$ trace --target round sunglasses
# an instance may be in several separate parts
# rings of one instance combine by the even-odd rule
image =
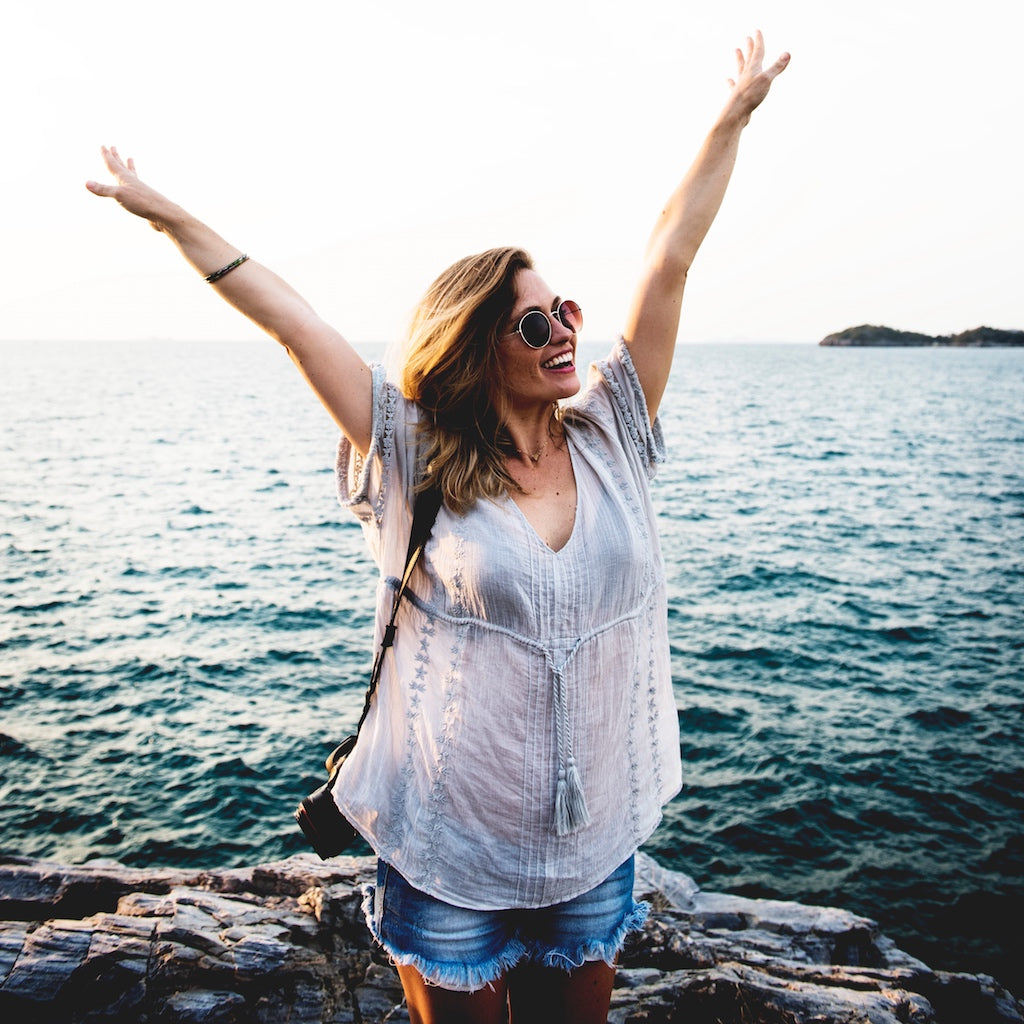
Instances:
[[[575,333],[581,329],[583,321],[581,307],[573,300],[562,300],[550,316],[537,309],[528,311],[520,320],[517,328],[512,333],[518,333],[528,346],[535,349],[542,349],[550,343],[552,338],[551,316],[555,318],[560,324]]]

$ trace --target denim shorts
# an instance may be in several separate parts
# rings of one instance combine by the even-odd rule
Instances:
[[[395,868],[379,860],[376,886],[367,886],[363,909],[371,933],[397,965],[413,966],[429,984],[456,991],[471,992],[489,985],[519,963],[531,963],[571,970],[587,961],[603,960],[612,966],[629,932],[641,929],[650,907],[633,899],[634,861],[632,856],[599,885],[572,900],[545,908],[484,911],[456,907],[415,889]]]

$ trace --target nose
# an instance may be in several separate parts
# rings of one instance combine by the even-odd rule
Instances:
[[[568,340],[574,336],[574,330],[562,321],[556,309],[550,313],[550,319],[552,326],[552,335],[549,341],[549,345]]]

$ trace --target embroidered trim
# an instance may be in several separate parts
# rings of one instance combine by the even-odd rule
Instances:
[[[376,522],[380,524],[384,511],[388,486],[394,472],[395,415],[399,394],[396,386],[384,380],[381,389],[378,408],[376,412],[381,421],[380,436],[381,451],[380,456],[383,467],[380,488],[374,508]],[[379,371],[383,379],[384,369],[380,366]]]
[[[379,459],[382,467],[379,490],[374,497],[370,512],[377,526],[381,524],[386,501],[388,484],[394,471],[395,423],[399,393],[397,388],[386,380],[384,367],[379,364],[372,364],[372,419],[370,448],[365,457],[358,452],[343,435],[339,442],[335,466],[337,495],[340,505],[353,508],[359,518],[365,521],[370,515],[355,507],[370,504],[371,474],[375,460]]]
[[[444,819],[444,806],[448,799],[449,752],[452,744],[452,731],[458,719],[458,694],[461,680],[460,665],[468,629],[461,629],[450,647],[450,662],[446,673],[442,706],[440,712],[440,734],[438,738],[436,759],[433,768],[434,777],[428,797],[427,829],[429,834],[423,871],[429,872],[437,855],[437,846]]]
[[[620,337],[612,353],[621,361],[631,385],[636,408],[643,420],[642,426],[638,424],[633,414],[632,403],[611,370],[608,360],[600,361],[597,366],[619,411],[636,450],[644,465],[649,478],[654,476],[658,465],[665,461],[666,453],[660,420],[656,418],[653,426],[648,426],[649,420],[645,396],[630,355],[627,343]]]
[[[631,830],[635,841],[639,843],[642,832],[639,811],[640,798],[639,753],[637,742],[639,705],[641,693],[639,674],[634,665],[633,684],[629,698],[629,712],[626,739],[629,770]],[[636,636],[634,632],[633,650],[637,650]]]
[[[396,806],[403,807],[407,806],[409,790],[416,776],[414,758],[417,747],[416,738],[416,722],[421,716],[422,695],[427,691],[426,677],[430,661],[430,644],[435,635],[436,627],[433,620],[428,616],[423,619],[419,632],[419,644],[414,659],[416,666],[412,680],[408,684],[409,693],[407,705],[403,764],[399,770],[399,779],[395,792]],[[392,850],[400,849],[403,844],[405,815],[396,815],[387,834],[387,842]]]
[[[658,748],[658,740],[660,729],[660,717],[656,681],[656,665],[654,648],[651,644],[648,661],[647,692],[648,723],[650,742],[650,750],[655,752]],[[663,780],[662,763],[660,758],[654,755],[651,759],[656,790],[659,794],[663,792]],[[652,630],[656,627],[653,620],[653,606],[648,613],[648,628]],[[639,672],[638,674],[638,691],[639,689]]]

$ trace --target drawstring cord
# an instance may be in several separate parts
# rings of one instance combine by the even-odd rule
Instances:
[[[578,649],[582,641],[578,640],[561,666],[556,667],[545,651],[553,676],[553,693],[558,761],[554,816],[555,831],[561,837],[578,831],[590,823],[581,776],[574,756],[564,675],[564,670]]]

